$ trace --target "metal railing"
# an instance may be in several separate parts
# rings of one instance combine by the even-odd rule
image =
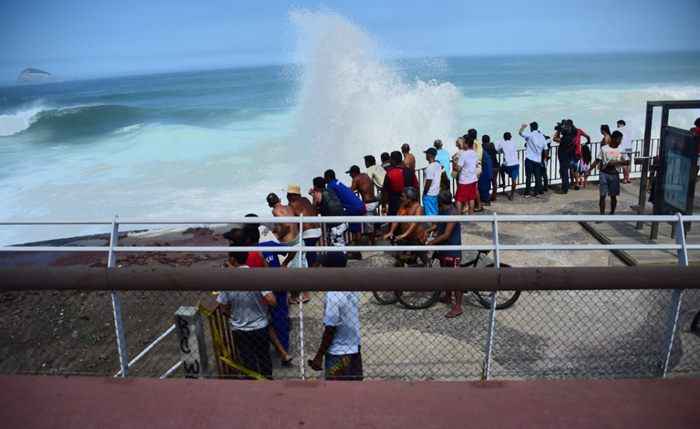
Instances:
[[[74,225],[103,225],[111,227],[108,246],[0,246],[0,252],[104,252],[107,256],[107,269],[116,269],[116,258],[118,254],[128,253],[169,252],[202,253],[227,253],[232,249],[226,246],[119,246],[119,231],[121,226],[133,225],[211,225],[297,223],[301,232],[306,223],[324,224],[351,223],[419,222],[430,223],[458,222],[463,223],[486,223],[491,225],[491,244],[440,245],[426,246],[422,245],[332,246],[306,246],[301,239],[298,245],[274,247],[274,252],[300,252],[303,256],[305,252],[342,252],[346,251],[363,252],[429,251],[450,250],[468,251],[487,250],[492,251],[498,268],[503,251],[572,251],[653,250],[676,251],[679,266],[688,266],[688,251],[700,250],[700,244],[686,243],[685,224],[700,221],[700,216],[684,216],[680,214],[674,216],[612,215],[601,216],[551,215],[493,215],[468,216],[428,216],[302,217],[207,219],[120,219],[117,215],[110,221],[81,222],[69,221],[49,221],[43,222],[21,221],[0,222],[0,226],[21,225],[42,225],[51,226]],[[660,244],[553,244],[548,243],[526,244],[502,244],[499,232],[499,224],[508,223],[551,222],[640,222],[655,223],[666,222],[675,224],[676,243]],[[111,298],[120,369],[115,376],[126,377],[131,367],[174,330],[174,326],[170,327],[130,360],[127,351],[120,295],[113,290]],[[677,326],[683,290],[678,289],[673,292],[673,302],[668,314],[666,355],[662,375],[666,376]],[[492,299],[493,304],[490,310],[484,369],[484,377],[489,379],[494,344],[496,313],[496,299]],[[235,248],[239,251],[272,251],[269,247],[252,246]],[[299,306],[299,315],[302,332],[304,319],[303,306]],[[162,376],[167,376],[173,373],[182,362],[178,362]],[[300,334],[300,351],[304,351],[303,334]],[[300,372],[304,374],[304,357],[302,353]]]
[[[558,155],[559,143],[552,143],[549,158],[544,164],[546,174],[543,178],[543,183],[547,186],[561,183],[561,180]],[[633,158],[629,168],[631,178],[637,178],[641,177],[642,165],[634,162],[634,158],[636,158],[643,155],[643,145],[644,141],[641,139],[632,140],[633,145],[632,154]],[[525,148],[519,148],[517,152],[519,168],[519,174],[516,183],[516,188],[521,189],[525,187],[526,181],[525,166],[526,152]],[[592,161],[598,156],[602,142],[597,142],[592,142],[588,145],[591,151]],[[418,179],[421,195],[424,190],[424,174],[426,166],[416,170],[418,175]],[[650,152],[651,157],[657,155],[659,150],[659,139],[651,139]],[[502,184],[508,191],[512,185],[512,181],[506,173],[498,183],[500,188]],[[587,176],[587,180],[598,180],[600,171],[596,168],[590,170]],[[504,160],[504,156],[499,153],[498,160],[499,166]],[[455,192],[456,182],[453,178],[451,184],[453,193]]]

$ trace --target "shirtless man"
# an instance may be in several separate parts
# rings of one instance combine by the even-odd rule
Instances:
[[[404,165],[409,169],[413,171],[415,171],[416,160],[413,154],[410,153],[410,146],[406,143],[404,143],[401,147],[401,151],[404,158]]]
[[[400,223],[396,222],[391,224],[389,231],[384,237],[384,239],[395,241],[408,245],[417,244],[424,244],[426,237],[426,229],[420,222],[406,223]],[[405,187],[401,197],[401,205],[397,214],[399,216],[422,216],[425,212],[420,204],[417,190],[412,187]],[[424,264],[428,264],[427,252],[414,252],[413,254],[422,260]],[[400,231],[400,235],[395,235],[398,229]],[[399,258],[402,259],[405,255],[402,253]]]
[[[277,223],[274,228],[274,233],[281,243],[287,246],[293,246],[298,245],[299,233],[298,224],[294,223]],[[266,199],[269,207],[272,208],[272,214],[276,217],[292,217],[296,216],[293,209],[289,206],[284,206],[278,196],[274,193],[269,193]],[[295,258],[296,256],[296,252],[289,252],[282,265],[284,267],[288,267]]]
[[[361,173],[359,168],[357,165],[353,165],[347,172],[352,177],[352,183],[351,188],[353,192],[359,192],[365,206],[367,214],[371,216],[380,214],[376,211],[379,205],[379,200],[375,194],[375,187],[373,182],[369,175],[365,173]],[[374,225],[370,224],[364,224],[365,229],[364,233],[370,237],[370,243],[374,245],[374,231],[372,231]]]
[[[304,218],[317,217],[317,212],[315,206],[306,198],[301,196],[300,185],[296,184],[289,184],[287,192],[287,199],[290,207],[293,211],[295,216],[304,216]],[[316,246],[322,234],[320,224],[316,223],[304,223],[302,234],[302,238],[306,246]],[[317,252],[305,252],[305,256],[309,268],[317,265]],[[298,294],[292,294],[289,301],[294,304],[298,303]],[[308,302],[310,298],[308,292],[303,292],[302,301],[304,303]]]

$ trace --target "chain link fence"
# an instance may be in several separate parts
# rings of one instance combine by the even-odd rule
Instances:
[[[672,291],[623,290],[619,291],[525,291],[511,308],[496,311],[490,377],[495,379],[544,378],[631,378],[660,376],[665,356]],[[445,318],[450,306],[439,301],[424,310],[409,310],[400,303],[381,304],[370,291],[344,294],[353,296],[359,328],[359,345],[352,334],[343,333],[337,346],[350,354],[358,345],[362,358],[363,379],[418,380],[461,380],[482,378],[486,354],[490,311],[482,306],[472,292],[464,294],[463,315],[451,319]],[[2,293],[0,335],[0,373],[81,374],[113,376],[119,369],[109,292],[38,291]],[[234,342],[234,350],[249,348],[266,353],[270,361],[272,377],[276,379],[322,378],[325,374],[310,367],[306,361],[315,357],[323,338],[325,326],[340,321],[355,327],[355,321],[342,304],[332,300],[348,298],[337,293],[311,292],[307,304],[289,304],[288,356],[292,358],[291,365],[283,366],[283,359],[269,339],[268,329],[262,330],[264,343]],[[133,358],[175,323],[175,312],[182,306],[215,305],[214,294],[199,292],[148,292],[120,291],[129,359]],[[669,368],[670,376],[700,376],[700,334],[691,332],[690,324],[700,309],[700,290],[685,290]],[[182,358],[177,332],[172,330],[129,369],[129,376],[160,377]],[[205,316],[203,326],[211,376],[217,376],[213,337]],[[186,376],[181,366],[171,376]],[[234,356],[235,363],[242,363],[241,356]],[[237,376],[235,370],[221,376]]]

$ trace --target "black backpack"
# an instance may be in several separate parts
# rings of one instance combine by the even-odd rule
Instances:
[[[335,193],[335,192],[327,190],[322,191],[322,199],[321,216],[344,216],[344,210],[341,202]]]

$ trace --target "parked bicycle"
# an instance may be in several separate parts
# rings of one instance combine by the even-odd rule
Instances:
[[[380,305],[387,305],[394,304],[398,302],[408,309],[425,309],[430,307],[439,301],[442,291],[431,291],[427,292],[417,291],[374,291],[373,295]],[[505,309],[511,307],[518,299],[520,295],[521,291],[498,291],[496,294],[496,309]],[[490,309],[492,304],[492,292],[488,291],[478,291],[470,290],[463,293],[473,293],[481,305],[485,308]],[[460,264],[460,268],[477,268],[482,257],[487,255],[491,252],[480,250],[474,259],[464,263]],[[431,268],[439,264],[436,259],[432,258],[425,268]],[[415,266],[422,266],[420,265],[410,264],[412,258],[408,257],[403,260],[404,265]],[[487,268],[493,268],[496,263],[491,263],[484,266]],[[500,268],[508,268],[511,266],[501,263]],[[400,264],[403,261],[399,259]]]

